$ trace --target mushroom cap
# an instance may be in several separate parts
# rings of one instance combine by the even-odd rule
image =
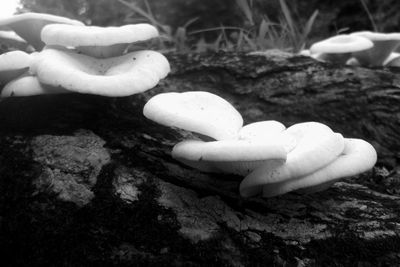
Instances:
[[[141,23],[143,24],[131,24],[118,27],[81,26],[77,25],[57,24],[51,24],[44,27],[41,33],[42,40],[48,45],[58,45],[75,47],[82,46],[106,46],[123,43],[132,43],[147,40],[158,36],[158,32],[156,28],[149,24]]]
[[[60,87],[74,92],[107,96],[127,96],[145,91],[157,85],[160,79],[164,78],[168,73],[170,69],[167,59],[161,54],[157,52],[148,50],[132,52],[122,56],[104,59],[100,59],[75,53],[70,51],[63,51],[55,49],[46,49],[39,53],[33,61],[31,68],[32,73],[38,76],[39,82],[56,87]]]
[[[396,40],[400,41],[400,33],[383,33],[379,32],[363,31],[357,31],[359,32],[354,32],[349,35],[353,36],[357,36],[366,38],[372,41],[387,41]]]
[[[360,36],[346,35],[338,35],[333,37],[332,37],[319,42],[313,44],[310,48],[311,54],[321,54],[319,53],[328,54],[335,54],[350,53],[365,50],[373,47],[373,43],[366,38]]]
[[[293,146],[294,140],[274,139],[276,140],[271,140],[262,142],[247,140],[230,140],[210,141],[208,142],[200,140],[185,140],[175,145],[172,151],[172,156],[175,158],[184,158],[189,160],[198,161],[249,161],[269,159],[279,159],[286,160],[287,150],[285,147],[289,146]]]
[[[302,192],[306,192],[308,188],[314,192],[317,187],[318,191],[325,188],[339,179],[356,175],[371,169],[375,164],[377,160],[377,154],[372,145],[365,141],[360,139],[350,139],[344,138],[344,150],[341,155],[329,164],[308,175],[277,183],[268,184],[263,187],[263,197],[270,197],[286,193],[295,190],[302,189]]]
[[[277,121],[273,120],[270,120],[266,121],[262,121],[249,124],[244,126],[239,130],[239,134],[238,136],[239,140],[258,140],[262,141],[264,140],[268,140],[275,137],[287,128],[283,125],[283,124]]]
[[[179,128],[211,137],[216,140],[233,139],[237,139],[239,131],[242,128],[243,120],[239,112],[228,102],[224,99],[214,94],[202,91],[191,91],[193,92],[175,93],[177,92],[159,94],[151,98],[146,104],[143,111],[145,117],[162,125]]]
[[[281,164],[286,161],[287,150],[294,146],[294,140],[290,138],[279,138],[261,142],[249,140],[226,140],[206,142],[199,140],[186,140],[175,145],[172,151],[172,157],[182,162],[187,165],[206,171],[216,172],[217,169],[222,172],[243,175],[247,174],[253,170],[259,165],[272,160]]]
[[[345,64],[347,65],[354,66],[360,66],[360,62],[354,57],[350,57],[346,62]]]
[[[42,40],[48,45],[59,45],[67,47],[75,47],[76,49],[84,54],[96,57],[104,58],[121,55],[130,43],[147,40],[158,36],[158,30],[152,25],[142,23],[144,24],[133,24],[116,27],[81,26],[62,24],[52,24],[44,27],[41,33]]]
[[[21,51],[17,50],[15,51],[11,51],[0,55],[0,84],[4,84],[19,76],[28,71],[32,61],[31,55]]]
[[[293,150],[288,153],[286,162],[282,165],[278,166],[271,166],[267,163],[262,165],[249,174],[242,182],[240,186],[240,191],[242,196],[247,197],[260,193],[262,186],[272,183],[281,182],[292,179],[296,177],[307,175],[328,164],[338,157],[342,152],[344,148],[344,142],[342,134],[334,133],[327,125],[315,122],[307,122],[294,125],[285,130],[282,134],[295,137],[297,143]]]
[[[361,65],[370,66],[382,66],[391,53],[400,45],[400,33],[382,33],[366,31],[357,32],[351,33],[352,36],[359,36],[367,38],[373,42],[374,46],[371,48],[366,50],[352,53],[353,55],[358,61]]]
[[[1,98],[10,97],[18,97],[38,95],[49,94],[67,93],[71,91],[66,90],[59,87],[53,87],[44,85],[40,83],[36,76],[24,75],[13,80],[6,84],[1,92]]]
[[[4,19],[0,19],[0,26],[7,26],[13,30],[30,44],[37,50],[41,50],[44,46],[44,44],[40,38],[40,33],[43,27],[48,24],[57,23],[77,25],[84,25],[82,22],[59,16],[52,15],[48,14],[38,13],[31,13],[26,13],[20,14]]]

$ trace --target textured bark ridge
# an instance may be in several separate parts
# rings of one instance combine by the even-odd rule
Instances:
[[[308,58],[272,51],[258,54],[169,55],[172,73],[154,89],[144,94],[118,99],[79,95],[44,96],[3,100],[0,104],[0,240],[3,264],[24,265],[32,264],[73,266],[106,265],[163,265],[284,266],[395,266],[400,264],[400,175],[397,168],[400,155],[400,77],[396,69],[372,69],[324,64]],[[308,195],[289,194],[269,199],[254,198],[242,199],[238,194],[239,176],[205,174],[182,165],[170,157],[171,146],[191,134],[157,125],[142,116],[143,105],[152,96],[160,92],[202,90],[215,93],[230,101],[241,113],[247,123],[262,120],[275,119],[287,125],[310,120],[323,122],[347,137],[363,138],[375,145],[379,155],[378,167],[366,174],[339,182],[327,191]]]

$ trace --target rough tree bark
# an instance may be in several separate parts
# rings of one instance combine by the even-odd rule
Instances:
[[[208,55],[169,55],[172,73],[154,89],[143,94],[117,99],[80,95],[44,96],[3,100],[0,104],[0,247],[2,265],[61,265],[65,266],[98,265],[147,265],[304,266],[400,266],[400,205],[398,164],[400,144],[400,77],[396,69],[373,69],[325,64],[307,58],[271,51],[252,55],[227,53]],[[364,138],[375,146],[379,154],[379,164],[372,172],[337,183],[327,191],[308,195],[289,194],[269,199],[241,199],[238,194],[239,176],[205,174],[182,165],[170,157],[170,149],[177,142],[187,137],[188,133],[163,127],[145,119],[142,114],[143,104],[152,96],[160,92],[202,90],[215,93],[230,101],[242,114],[246,123],[274,118],[288,126],[298,122],[314,120],[325,123],[345,136]]]

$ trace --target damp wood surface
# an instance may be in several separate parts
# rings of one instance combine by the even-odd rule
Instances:
[[[400,153],[400,73],[399,69],[351,67],[317,62],[312,59],[276,51],[249,54],[234,53],[167,55],[172,68],[171,74],[155,88],[145,93],[123,98],[109,98],[76,94],[8,99],[0,101],[0,246],[2,266],[44,265],[83,266],[96,265],[123,266],[141,265],[162,266],[400,266],[400,173],[398,169]],[[143,106],[151,96],[164,92],[182,92],[195,90],[209,91],[226,99],[240,111],[246,124],[262,120],[278,120],[287,126],[306,121],[320,121],[346,137],[362,138],[373,144],[378,152],[377,168],[365,174],[340,181],[326,191],[307,195],[291,193],[268,199],[257,198],[243,199],[238,195],[239,176],[201,173],[177,162],[169,156],[172,146],[181,140],[190,137],[190,133],[158,125],[142,117]]]

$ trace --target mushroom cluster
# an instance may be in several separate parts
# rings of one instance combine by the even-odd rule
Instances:
[[[312,45],[309,50],[304,50],[299,54],[308,55],[318,60],[352,65],[371,66],[400,66],[399,55],[398,53],[394,52],[400,45],[400,33],[382,33],[366,31],[362,31],[349,34],[342,34],[323,40]]]
[[[205,172],[226,173],[245,176],[240,185],[240,194],[245,197],[250,197],[261,193],[265,198],[283,194],[290,191],[311,192],[323,190],[327,188],[339,179],[355,175],[367,171],[373,167],[377,159],[376,150],[365,140],[344,138],[341,134],[333,132],[328,126],[317,122],[307,122],[296,124],[287,128],[281,123],[273,120],[256,122],[243,126],[243,120],[239,112],[228,102],[222,98],[211,93],[199,91],[180,93],[162,93],[151,98],[146,104],[143,111],[145,117],[165,126],[178,128],[195,133],[200,138],[181,141],[174,146],[171,153],[172,157],[186,165]]]
[[[144,50],[125,53],[130,44],[148,40],[159,36],[156,28],[148,24],[125,25],[118,27],[107,27],[85,26],[82,22],[52,15],[36,13],[24,13],[0,21],[0,26],[9,28],[33,47],[35,51],[30,54],[18,50],[5,53],[0,56],[0,85],[4,87],[1,93],[1,97],[19,96],[73,92],[114,97],[126,96],[142,92],[152,88],[169,73],[170,67],[166,58],[156,51]]]

